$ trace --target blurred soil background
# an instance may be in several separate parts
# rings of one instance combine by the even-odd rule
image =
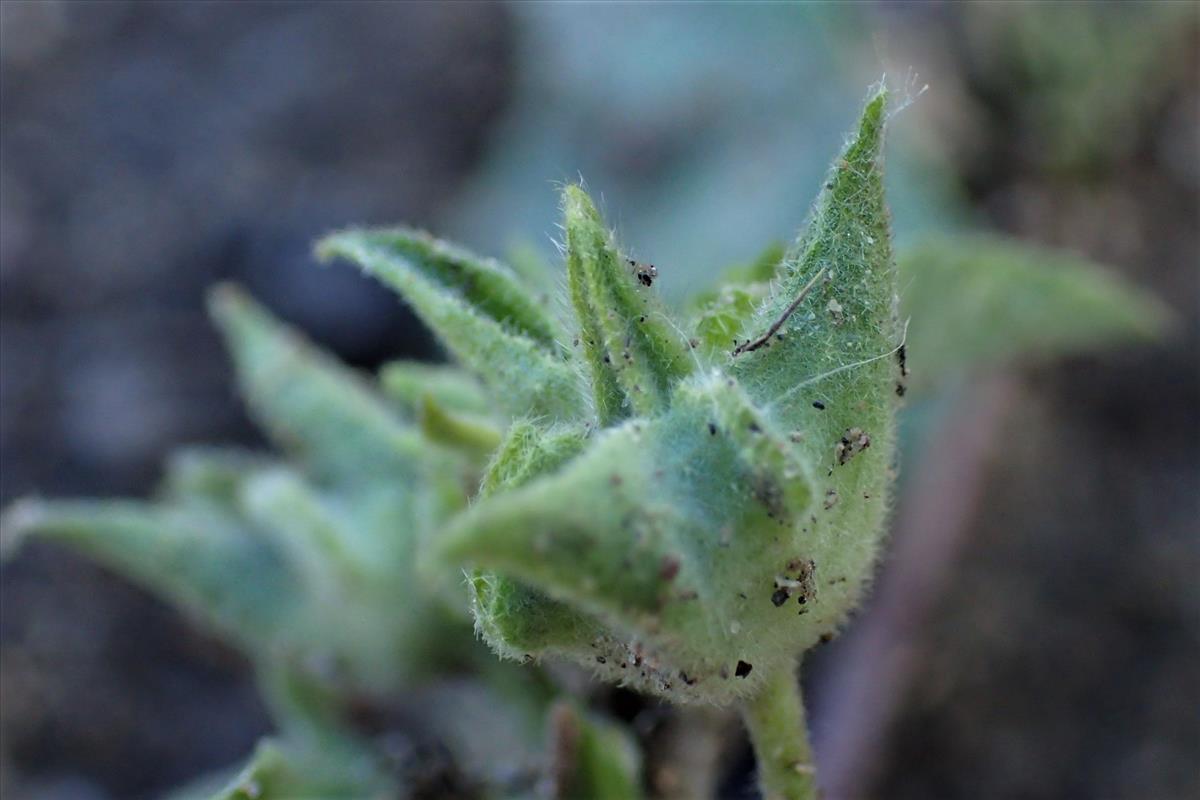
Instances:
[[[867,84],[885,71],[931,89],[897,119],[888,164],[898,242],[940,229],[989,228],[1083,253],[1113,266],[1172,305],[1179,322],[1163,345],[1074,358],[966,382],[948,403],[943,429],[913,460],[876,596],[845,635],[810,659],[817,747],[831,798],[1185,798],[1200,794],[1200,248],[1200,12],[1193,3],[596,6],[340,3],[88,3],[0,2],[0,503],[25,495],[142,494],[151,490],[165,453],[184,442],[259,442],[232,391],[232,377],[203,313],[203,290],[218,280],[235,280],[347,361],[368,368],[394,357],[437,358],[431,338],[389,294],[345,268],[316,269],[308,242],[337,225],[408,221],[498,255],[517,245],[552,253],[556,182],[584,175],[637,255],[658,263],[669,298],[794,232]],[[7,798],[151,798],[191,776],[238,760],[269,727],[244,660],[149,596],[61,549],[34,545],[2,570],[0,585],[0,792]],[[752,797],[745,744],[733,740],[723,795]],[[641,700],[613,693],[614,712],[637,719]],[[652,755],[648,783],[667,792]]]

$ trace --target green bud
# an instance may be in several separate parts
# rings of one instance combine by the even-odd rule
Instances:
[[[599,410],[609,409],[611,426],[592,435],[583,452],[560,467],[548,466],[539,477],[499,487],[462,514],[432,544],[442,559],[472,563],[515,581],[527,594],[495,591],[498,578],[490,573],[482,588],[504,603],[477,604],[480,626],[503,654],[566,655],[612,680],[682,701],[721,703],[755,693],[769,676],[791,667],[797,654],[837,628],[854,604],[871,570],[883,526],[890,480],[896,348],[895,283],[882,190],[883,93],[867,105],[858,133],[836,163],[808,230],[779,268],[775,289],[743,322],[743,339],[752,345],[701,371],[664,311],[645,312],[634,273],[625,268],[590,201],[574,186],[565,191],[568,277]],[[641,341],[631,368],[614,363],[612,347]],[[627,325],[644,317],[656,323],[640,341]],[[520,641],[503,641],[506,631],[520,632]],[[530,612],[526,625],[513,618],[523,609]],[[504,627],[496,625],[496,608],[503,608]],[[636,395],[634,385],[658,391]]]

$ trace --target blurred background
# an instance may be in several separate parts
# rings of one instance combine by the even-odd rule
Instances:
[[[410,222],[497,256],[522,247],[553,254],[557,182],[583,175],[636,257],[657,263],[668,299],[705,284],[719,269],[793,235],[869,84],[885,73],[918,100],[894,121],[888,170],[897,241],[948,229],[986,228],[1079,252],[1115,267],[1174,307],[1180,322],[1163,344],[1011,369],[963,388],[919,477],[910,478],[874,599],[842,638],[817,653],[808,672],[819,757],[832,798],[1195,797],[1200,796],[1200,10],[1194,3],[520,4],[4,2],[0,11],[0,504],[23,495],[140,495],[151,489],[165,453],[185,442],[258,442],[232,390],[231,374],[202,310],[205,287],[231,278],[351,363],[368,368],[395,357],[439,358],[433,340],[390,294],[345,268],[318,269],[308,251],[314,237],[344,224]],[[269,726],[244,660],[146,594],[62,549],[35,544],[0,572],[0,789],[6,798],[143,798],[244,755]],[[734,743],[727,792],[749,798],[749,751]]]

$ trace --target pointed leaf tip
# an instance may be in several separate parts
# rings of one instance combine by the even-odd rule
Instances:
[[[889,219],[884,196],[882,158],[887,92],[881,85],[869,99],[849,141],[832,164],[811,213],[810,220],[779,268],[774,295],[761,305],[743,328],[742,339],[758,342],[767,333],[771,334],[761,347],[742,349],[733,366],[754,398],[784,414],[782,424],[802,430],[810,423],[804,411],[814,399],[836,396],[880,406],[894,398],[895,366],[887,355],[900,344],[896,310],[896,275],[891,253]]]
[[[589,369],[596,412],[601,424],[608,424],[628,415],[625,394],[611,363],[586,264],[601,255],[611,260],[612,256],[606,254],[608,236],[591,201],[580,187],[572,185],[563,190],[563,207],[567,244],[567,270],[569,295],[580,328],[576,342],[582,349]]]
[[[0,562],[6,561],[17,553],[30,533],[37,528],[42,518],[44,505],[42,501],[31,498],[25,498],[12,503],[0,513]]]
[[[661,304],[650,290],[657,269],[652,265],[639,264],[621,255],[593,202],[579,186],[567,186],[563,193],[563,208],[567,240],[567,266],[570,295],[580,326],[579,342],[591,371],[596,408],[603,424],[631,414],[651,415],[666,408],[672,386],[691,371],[694,363],[687,344]]]

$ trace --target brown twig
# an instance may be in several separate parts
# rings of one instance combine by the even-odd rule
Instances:
[[[745,342],[733,349],[732,355],[737,356],[744,352],[750,352],[759,348],[766,344],[770,339],[777,332],[810,292],[820,278],[824,275],[826,268],[822,267],[802,289],[796,298],[784,311],[778,320],[772,324],[768,330],[760,337],[751,341]]]

